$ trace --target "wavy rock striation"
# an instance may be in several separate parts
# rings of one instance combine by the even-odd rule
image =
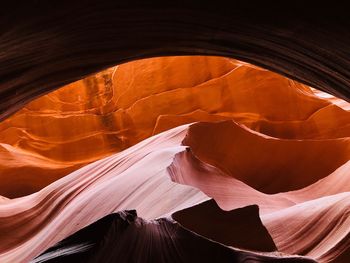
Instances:
[[[337,106],[333,102],[347,103],[331,97],[325,99],[315,90],[265,70],[235,60],[215,57],[163,57],[136,61],[124,64],[71,84],[63,88],[40,98],[27,105],[16,114],[0,123],[0,178],[2,182],[0,186],[0,195],[12,198],[26,195],[39,190],[52,182],[89,163],[125,149],[151,136],[183,124],[199,121],[211,121],[234,120],[257,132],[276,138],[285,139],[285,144],[299,145],[300,151],[309,144],[317,144],[317,142],[286,142],[290,140],[323,140],[324,149],[319,154],[329,149],[328,156],[340,154],[336,161],[323,159],[322,165],[313,167],[316,173],[309,177],[310,183],[328,174],[346,160],[346,143],[342,143],[350,134],[349,124],[350,118],[346,108]],[[289,161],[287,155],[270,175],[275,175],[283,169],[282,162]],[[264,150],[265,140],[261,140],[255,154],[261,156]],[[290,182],[285,181],[286,186],[279,190],[294,189],[302,185],[298,183],[288,186]],[[316,154],[309,154],[308,166],[313,165],[309,158],[316,158]],[[296,170],[282,171],[292,175],[300,172]],[[244,136],[240,139],[254,140],[255,136]],[[237,150],[241,147],[252,147],[255,141],[248,145],[236,146]],[[252,176],[253,171],[249,168],[244,176]],[[272,186],[265,191],[272,192],[277,190]],[[190,70],[195,70],[196,74],[188,74]],[[267,167],[262,164],[255,169]],[[268,144],[273,144],[274,139],[270,139]],[[299,159],[296,151],[294,158]],[[333,144],[338,146],[331,150]]]
[[[202,232],[205,227],[189,224],[188,220],[175,212],[188,208],[188,213],[190,219],[198,215],[195,208],[189,208],[213,197],[221,209],[234,211],[221,215],[228,227],[237,224],[244,227],[241,219],[231,221],[233,215],[241,212],[232,210],[255,204],[261,208],[260,217],[269,234],[264,231],[259,220],[252,222],[261,237],[269,239],[270,234],[273,241],[269,246],[267,240],[264,247],[257,247],[243,239],[237,238],[229,244],[247,250],[261,250],[265,252],[273,250],[274,243],[282,257],[286,254],[296,254],[313,258],[322,262],[326,262],[347,255],[350,245],[348,237],[349,233],[349,183],[343,175],[348,173],[348,162],[333,173],[310,185],[297,190],[275,194],[265,194],[254,188],[254,184],[245,183],[235,177],[235,173],[227,174],[224,170],[210,164],[211,148],[200,152],[202,160],[192,154],[196,151],[195,142],[200,141],[206,132],[208,145],[219,138],[228,139],[223,136],[210,136],[212,129],[225,134],[225,127],[232,127],[252,136],[258,136],[263,140],[268,141],[272,139],[230,121],[219,123],[200,123],[181,126],[152,137],[121,152],[86,166],[60,179],[36,193],[22,198],[5,200],[0,203],[0,230],[4,235],[0,236],[0,259],[4,262],[25,262],[38,255],[59,241],[108,214],[126,209],[136,209],[141,216],[147,219],[161,218],[175,213],[174,218],[191,230],[216,241],[228,244],[225,238],[226,233],[218,228],[214,234]],[[271,179],[265,171],[255,174],[265,185],[269,185]],[[292,155],[294,151],[299,152],[297,147],[281,147],[286,151],[281,156]],[[226,154],[234,161],[236,156],[229,153],[235,147],[226,147]],[[202,217],[202,225],[210,224],[213,217]],[[293,169],[295,163],[291,161],[285,169]],[[278,143],[284,145],[284,140],[273,139]],[[188,147],[181,144],[184,142],[190,142]],[[324,149],[320,140],[319,150]],[[305,166],[305,175],[309,169]],[[252,166],[256,160],[251,159]],[[293,176],[287,180],[293,181]],[[339,177],[344,181],[338,182]]]

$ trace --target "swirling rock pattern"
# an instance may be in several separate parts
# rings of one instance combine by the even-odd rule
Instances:
[[[148,219],[163,217],[180,210],[208,200],[208,196],[214,198],[222,209],[230,210],[257,203],[262,209],[260,214],[262,222],[270,234],[279,251],[283,253],[309,256],[321,261],[333,260],[342,255],[349,249],[349,188],[348,179],[330,189],[330,182],[335,182],[346,171],[347,163],[332,174],[308,187],[295,191],[273,195],[264,194],[210,164],[195,158],[187,146],[181,146],[183,141],[190,136],[200,138],[204,134],[196,128],[194,134],[191,128],[203,127],[202,123],[190,125],[184,125],[152,137],[122,152],[86,166],[46,187],[37,193],[22,198],[3,201],[0,205],[0,222],[1,232],[6,234],[1,237],[1,260],[7,262],[18,261],[25,262],[62,239],[103,216],[115,211],[134,208],[144,217]],[[178,156],[190,156],[179,163]],[[221,123],[207,124],[215,127]],[[286,148],[286,154],[294,150]],[[289,222],[287,229],[284,222]],[[266,177],[267,185],[270,180]],[[252,130],[252,135],[257,135]],[[247,129],[238,125],[242,129]]]
[[[0,187],[0,196],[16,197],[32,193],[86,164],[125,149],[155,134],[183,124],[200,121],[234,120],[258,132],[274,137],[285,139],[333,139],[322,143],[330,148],[332,144],[343,147],[343,152],[333,152],[340,155],[338,159],[325,167],[314,166],[318,171],[310,180],[316,179],[328,173],[346,159],[346,144],[339,142],[349,135],[349,124],[350,118],[346,110],[331,103],[333,98],[322,99],[310,88],[265,70],[235,60],[215,57],[167,57],[135,61],[107,70],[83,80],[71,84],[57,91],[42,97],[26,106],[20,112],[0,123],[0,159],[0,176],[2,183]],[[188,74],[190,70],[195,70],[196,74]],[[264,145],[259,148],[264,152]]]
[[[266,70],[228,58],[208,57],[163,57],[132,62],[114,67],[33,101],[17,113],[0,124],[0,172],[2,195],[0,199],[0,262],[59,262],[73,260],[96,262],[112,260],[142,262],[146,259],[153,262],[171,258],[177,261],[199,260],[210,261],[220,252],[219,261],[237,261],[348,262],[350,246],[349,121],[349,106],[346,102]],[[134,244],[138,253],[131,253],[129,249]],[[199,250],[205,249],[208,254],[198,255]]]
[[[191,59],[181,66],[162,58],[157,63],[144,61],[107,69],[135,59],[169,55],[213,55],[235,58],[264,68],[345,99],[350,99],[350,23],[348,9],[340,3],[294,0],[289,2],[225,0],[214,1],[192,0],[185,1],[135,0],[43,1],[3,1],[0,12],[0,119],[4,121],[0,126],[0,196],[0,230],[0,262],[27,262],[31,260],[61,260],[54,252],[57,247],[69,258],[83,255],[92,261],[105,260],[106,254],[119,261],[147,259],[160,261],[159,252],[167,259],[177,251],[184,255],[170,258],[199,260],[192,252],[199,248],[182,245],[197,243],[205,252],[203,261],[210,259],[215,251],[235,261],[291,261],[350,262],[349,219],[348,104],[335,98],[327,98],[313,89],[266,71],[231,60]],[[203,211],[201,207],[215,210],[220,219],[230,228],[230,219],[235,218],[238,225],[243,226],[238,217],[245,211],[254,218],[251,229],[267,246],[254,246],[237,233],[237,239],[229,240],[218,228],[207,232],[215,217],[201,218],[203,226],[194,222]],[[51,91],[102,70],[107,70],[96,76],[71,85],[78,90],[52,94],[28,106],[10,119],[5,119],[23,108],[27,103]],[[116,247],[126,252],[136,242],[139,253],[134,255],[111,250]],[[87,235],[85,231],[101,226],[109,231]],[[169,81],[160,75],[156,68],[176,77]],[[212,241],[226,243],[240,248],[229,248]],[[133,212],[120,211],[136,209],[141,218]],[[71,245],[76,237],[81,243]],[[246,252],[251,249],[263,250],[258,252]],[[168,219],[172,215],[179,223]]]

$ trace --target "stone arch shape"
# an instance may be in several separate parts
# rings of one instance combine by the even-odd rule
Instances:
[[[330,93],[346,100],[350,99],[350,23],[346,7],[339,5],[331,5],[312,0],[307,2],[298,0],[285,3],[271,0],[261,1],[226,0],[210,1],[191,0],[174,2],[155,0],[144,1],[138,0],[119,1],[115,0],[91,0],[82,2],[65,0],[55,1],[28,0],[22,3],[10,2],[3,5],[0,14],[0,120],[4,119],[32,100],[64,85],[109,67],[132,60],[157,56],[178,55],[210,55],[230,57],[257,65]]]

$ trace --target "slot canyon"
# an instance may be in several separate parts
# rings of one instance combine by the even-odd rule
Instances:
[[[269,0],[264,3],[248,3],[244,1],[181,1],[167,4],[161,1],[65,1],[28,1],[21,3],[7,3],[0,12],[0,263],[131,262],[350,262],[350,34],[347,29],[350,21],[342,6],[293,2],[287,11],[282,5]]]

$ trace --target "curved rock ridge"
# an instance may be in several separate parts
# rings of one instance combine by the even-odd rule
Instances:
[[[343,262],[348,262],[349,238],[349,197],[348,162],[331,174],[316,182],[301,189],[272,195],[263,193],[236,178],[235,173],[229,174],[205,161],[210,160],[212,148],[201,151],[201,160],[192,154],[197,151],[195,142],[202,140],[206,133],[208,146],[219,138],[225,141],[226,130],[227,126],[267,141],[271,138],[230,121],[215,123],[199,123],[180,126],[149,138],[121,152],[88,165],[58,180],[36,193],[21,198],[4,200],[0,204],[0,232],[5,234],[0,236],[0,262],[27,262],[40,254],[53,245],[108,214],[127,209],[136,209],[141,217],[150,220],[172,215],[182,224],[190,230],[215,241],[225,243],[225,232],[219,230],[212,234],[203,232],[200,226],[192,227],[187,219],[176,217],[176,212],[187,208],[191,220],[191,207],[213,198],[223,210],[233,210],[229,212],[222,212],[225,225],[230,226],[230,215],[243,213],[234,210],[256,204],[260,207],[260,219],[253,222],[258,235],[272,239],[277,248],[274,254],[283,257],[294,254],[305,256],[324,262],[332,261],[343,257]],[[272,246],[257,247],[243,238],[236,231],[237,237],[231,244],[245,250],[261,250],[265,252],[273,250]],[[292,155],[294,150],[298,152],[298,147],[284,147],[280,155]],[[261,171],[256,177],[266,179],[265,186],[272,181],[265,171]],[[231,221],[243,228],[247,226],[239,219]],[[210,224],[212,216],[203,219],[203,225]],[[291,161],[285,170],[293,170],[295,163]],[[212,136],[212,129],[223,133],[219,136]],[[252,167],[259,160],[250,159]],[[303,173],[307,175],[309,167],[305,166]],[[272,138],[282,144],[285,140]],[[298,144],[300,140],[286,140]],[[185,146],[182,142],[190,142],[191,146]],[[234,148],[226,148],[228,155]],[[263,232],[262,223],[268,232]],[[324,148],[320,139],[320,150]],[[293,176],[288,179],[293,184]],[[127,239],[136,237],[128,235]],[[304,178],[309,185],[308,177]],[[92,250],[92,254],[100,252]]]
[[[286,256],[275,254],[261,254],[239,250],[227,247],[220,244],[204,238],[182,227],[177,223],[167,218],[163,218],[151,221],[145,220],[137,216],[136,211],[124,211],[118,213],[109,215],[80,230],[48,250],[38,257],[33,260],[32,263],[47,262],[119,262],[236,262],[245,262],[249,261],[260,262],[316,262],[310,259],[294,256]]]
[[[321,198],[325,196],[332,196],[341,193],[346,193],[350,192],[349,177],[350,161],[340,167],[328,176],[304,188],[297,190],[274,194],[266,194],[258,191],[252,187],[233,177],[225,173],[216,167],[204,162],[199,159],[188,149],[175,155],[174,160],[167,169],[170,176],[174,182],[192,186],[199,189],[209,196],[215,199],[218,204],[222,209],[227,211],[243,207],[249,205],[252,198],[259,207],[261,214],[266,214],[273,213],[283,208],[289,207],[303,202]]]
[[[8,2],[2,6],[0,22],[0,80],[0,120],[5,118],[33,99],[66,84],[88,75],[127,61],[149,57],[171,55],[212,55],[232,57],[261,66],[346,99],[350,98],[349,44],[350,40],[348,29],[350,24],[346,5],[309,0],[308,2],[297,0],[289,3],[287,9],[284,3],[271,0],[259,2],[222,0],[218,3],[209,1],[193,0],[170,3],[159,0],[140,1],[136,0],[122,2],[113,0],[91,0],[85,3],[83,7],[79,1],[57,1],[52,6],[43,1],[29,0],[19,6],[17,2]]]
[[[226,172],[227,174],[240,180],[262,192],[269,193],[276,193],[299,189],[327,176],[340,166],[345,163],[350,159],[350,138],[299,140],[283,139],[270,137],[253,131],[233,121],[224,121],[213,123],[200,123],[190,126],[187,134],[183,142],[184,145],[188,145],[198,158]],[[304,176],[306,172],[308,176]]]
[[[173,212],[209,199],[197,189],[171,182],[166,169],[172,161],[176,153],[185,150],[181,143],[187,127],[180,127],[150,138],[126,150],[86,166],[58,180],[36,193],[20,198],[6,200],[0,203],[0,256],[0,262],[27,262],[57,242],[89,224],[110,213],[126,209],[137,209],[139,215],[146,219],[152,219],[169,215]]]
[[[211,121],[234,120],[256,131],[273,137],[285,139],[315,139],[319,140],[347,138],[350,134],[350,116],[346,108],[347,103],[332,97],[324,98],[315,90],[276,74],[248,64],[227,58],[186,56],[184,57],[165,57],[140,60],[120,65],[74,83],[38,99],[25,106],[21,111],[0,123],[0,178],[3,183],[0,186],[0,195],[12,198],[36,192],[52,182],[89,163],[125,149],[155,134],[183,124],[199,121]],[[333,103],[343,104],[342,108]],[[187,73],[195,70],[195,74]]]
[[[303,189],[270,195],[265,194],[226,174],[219,169],[198,159],[191,151],[185,151],[176,155],[173,163],[167,168],[173,181],[198,188],[207,195],[215,199],[219,206],[226,211],[244,207],[253,203],[259,206],[261,219],[271,235],[279,251],[287,252],[293,254],[301,254],[310,256],[323,262],[333,261],[345,253],[349,253],[350,245],[349,235],[350,231],[349,223],[350,193],[349,174],[350,162],[346,163],[330,175]],[[195,208],[190,208],[186,210],[190,217],[195,217],[198,213]],[[204,236],[208,230],[201,229],[198,223],[193,228],[198,229]],[[340,263],[350,259],[345,257]]]
[[[52,160],[41,155],[12,146],[8,144],[0,143],[0,157],[1,161],[0,166],[0,170],[1,186],[0,184],[1,194],[9,198],[14,198],[20,196],[24,196],[30,193],[33,193],[37,191],[39,187],[45,186],[58,179],[64,174],[68,174],[73,170],[75,170],[81,167],[81,165],[73,162],[69,162],[65,163],[52,161]]]
[[[348,152],[349,129],[349,104],[332,97],[326,97],[314,87],[350,101],[350,18],[345,4],[318,1],[264,1],[226,0],[214,1],[192,0],[182,1],[140,0],[118,1],[113,0],[59,1],[28,0],[24,1],[4,1],[0,10],[0,120],[6,120],[0,124],[0,262],[27,262],[42,254],[44,260],[61,260],[57,253],[76,258],[83,253],[92,260],[105,261],[106,255],[118,260],[142,260],[138,256],[149,256],[150,261],[161,260],[157,251],[172,259],[198,259],[187,249],[199,243],[208,260],[219,251],[222,256],[237,256],[246,261],[309,261],[350,263],[349,161]],[[182,61],[172,58],[162,58],[120,65],[131,60],[167,55],[212,55],[235,58],[273,71],[310,86],[311,88],[262,69],[229,59],[184,57]],[[72,91],[60,91],[24,108],[27,103],[65,85],[101,71],[106,71],[71,85]],[[129,252],[136,242],[139,253],[112,253],[113,246]],[[86,225],[96,230],[95,221],[107,231],[96,231],[86,236]],[[60,251],[46,250],[63,240],[69,241]],[[215,211],[214,215],[193,223],[201,213]],[[249,228],[252,239],[246,240],[239,230]],[[188,247],[183,247],[177,238],[187,237]],[[217,225],[219,220],[228,228],[226,232]],[[182,213],[178,223],[170,219]],[[72,237],[80,240],[79,244],[71,244]],[[253,243],[255,236],[265,244]],[[229,232],[237,238],[227,238]],[[186,255],[172,256],[182,251]],[[22,109],[19,115],[9,116]],[[136,209],[140,217],[129,209]]]

